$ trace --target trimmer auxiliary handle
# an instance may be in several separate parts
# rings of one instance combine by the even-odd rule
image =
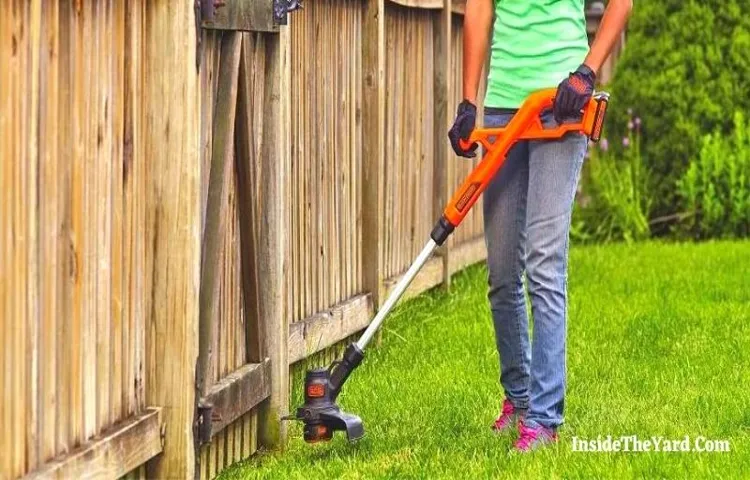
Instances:
[[[559,125],[548,129],[543,126],[539,115],[552,108],[556,89],[545,89],[531,94],[505,127],[473,130],[468,142],[461,141],[463,147],[467,149],[474,143],[482,145],[486,153],[449,202],[442,215],[431,232],[430,239],[404,275],[396,285],[358,341],[348,346],[341,361],[334,362],[328,369],[318,369],[307,372],[305,383],[305,404],[297,409],[296,415],[284,418],[304,421],[304,439],[308,442],[330,440],[335,430],[345,430],[351,442],[364,436],[364,428],[359,417],[342,412],[335,402],[344,383],[351,373],[362,361],[366,347],[384,320],[437,247],[443,244],[448,237],[463,220],[503,164],[508,152],[518,140],[557,139],[570,132],[584,133],[593,142],[599,142],[609,98],[608,93],[600,92],[595,94],[583,110],[580,121]]]

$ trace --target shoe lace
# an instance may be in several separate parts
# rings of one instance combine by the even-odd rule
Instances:
[[[526,449],[530,447],[532,443],[536,440],[540,430],[525,426],[522,422],[519,427],[520,433],[519,438],[516,444],[517,448],[522,449]]]

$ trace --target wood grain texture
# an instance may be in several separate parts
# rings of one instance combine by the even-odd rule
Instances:
[[[257,194],[262,190],[259,181],[259,170],[262,163],[262,141],[265,132],[263,120],[265,93],[266,41],[266,36],[261,34],[244,34],[240,66],[237,117],[235,129],[237,192],[239,205],[243,212],[239,217],[242,295],[245,321],[244,340],[245,355],[242,361],[257,363],[265,358],[262,341],[265,335],[263,322],[260,321],[259,308],[260,291],[262,282],[258,274],[258,265],[260,254],[259,245],[261,233],[260,228],[260,217],[263,206],[263,198]]]
[[[449,0],[445,0],[445,5],[433,15],[433,30],[434,100],[433,104],[434,114],[434,128],[432,133],[434,157],[433,181],[434,191],[432,210],[432,217],[436,219],[440,217],[446,204],[452,193],[449,189],[454,182],[452,165],[453,155],[446,137],[454,118],[453,91],[456,87],[453,81],[451,57],[452,49],[452,17]],[[444,274],[443,285],[446,289],[450,287],[449,263],[451,254],[448,243],[438,250],[438,254],[442,257]]]
[[[30,479],[54,478],[61,479],[73,479],[118,478],[133,470],[158,454],[162,451],[161,430],[161,409],[149,408],[141,414],[105,430],[85,444],[70,453],[47,464],[29,476]]]
[[[74,448],[137,411],[124,412],[121,403],[135,401],[135,394],[122,388],[143,378],[135,375],[132,383],[122,380],[122,357],[128,352],[144,350],[144,339],[130,343],[123,333],[122,239],[126,231],[120,213],[125,198],[121,187],[126,151],[123,138],[127,113],[135,111],[139,99],[124,94],[123,80],[127,73],[137,75],[141,67],[125,58],[138,58],[126,32],[127,16],[142,10],[142,3],[109,0],[93,4],[6,1],[2,6],[2,32],[0,36],[0,86],[3,111],[0,115],[3,158],[0,176],[4,191],[3,219],[0,249],[7,261],[3,263],[0,316],[12,321],[1,337],[3,372],[0,382],[5,391],[2,424],[12,427],[2,447],[11,454],[0,456],[0,476],[11,477],[27,473]],[[14,358],[12,371],[4,355]],[[15,295],[4,296],[12,284]]]
[[[385,143],[385,163],[380,175],[384,175],[385,217],[381,240],[384,244],[384,272],[386,278],[398,275],[405,271],[422,248],[436,220],[433,215],[434,191],[434,92],[433,13],[425,10],[406,8],[389,3],[385,10],[385,35],[388,44],[387,51],[411,51],[409,56],[386,55]]]
[[[227,221],[227,196],[229,192],[229,184],[233,180],[234,132],[237,103],[238,80],[242,38],[242,33],[232,32],[223,37],[221,47],[221,65],[219,71],[218,90],[213,127],[213,144],[210,168],[202,248],[199,325],[199,351],[197,371],[197,387],[199,392],[204,395],[213,379],[213,372],[218,370],[212,357],[218,353],[214,344],[219,326],[220,317],[218,311],[220,299],[219,292],[221,269],[225,243],[224,238]]]
[[[261,2],[253,0],[234,0],[227,3],[223,6],[217,9],[213,19],[203,21],[203,28],[233,31],[278,32],[279,26],[274,22],[273,15],[273,2]]]
[[[377,307],[384,301],[383,281],[385,277],[385,250],[383,240],[385,229],[385,201],[386,197],[383,173],[385,168],[386,97],[385,6],[383,0],[365,0],[363,6],[361,56],[362,60],[360,81],[362,86],[362,131],[367,133],[362,137],[362,154],[364,161],[362,165],[362,253],[363,287],[373,294],[373,301]]]
[[[239,67],[233,142],[234,146],[231,178],[227,185],[226,227],[222,236],[223,252],[218,267],[218,306],[213,320],[217,326],[217,337],[214,341],[213,370],[208,387],[209,392],[235,378],[237,374],[256,367],[246,364],[266,360],[263,330],[268,327],[260,316],[260,294],[265,282],[259,281],[259,263],[263,254],[261,249],[262,217],[266,202],[267,186],[261,183],[263,172],[269,168],[263,155],[267,124],[264,120],[268,98],[266,64],[269,35],[262,33],[243,33]],[[243,401],[231,402],[230,421],[225,419],[214,425],[216,433],[210,443],[201,447],[199,473],[205,479],[212,471],[215,476],[232,463],[233,458],[242,459],[257,451],[257,423],[251,426],[251,417],[256,418],[258,409],[245,413],[250,405]],[[224,57],[221,46],[228,33],[207,32],[204,50],[204,63],[207,67],[201,73],[201,83],[207,86],[201,91],[202,117],[207,125],[216,117],[221,90],[217,74]],[[211,149],[217,145],[211,129],[203,134],[203,165],[210,165]],[[265,377],[266,385],[252,385],[265,396],[265,388],[270,388],[270,373]],[[208,197],[208,178],[204,173],[204,198]]]
[[[13,277],[13,263],[12,259],[14,244],[12,224],[12,199],[14,195],[12,166],[14,162],[13,142],[6,140],[0,143],[0,194],[2,198],[0,205],[0,254],[6,261],[0,262],[0,348],[0,384],[4,408],[0,409],[0,423],[4,426],[3,433],[0,437],[0,451],[8,452],[0,458],[0,477],[9,478],[13,475],[13,466],[10,453],[12,442],[16,438],[11,430],[12,418],[13,368],[11,345],[14,339],[11,328],[15,305],[13,291],[15,284]],[[13,70],[12,65],[14,55],[13,46],[13,16],[9,14],[0,15],[0,136],[4,139],[11,138],[13,125],[14,95],[11,86]],[[11,8],[11,0],[1,0],[0,9],[4,12],[9,12]]]
[[[288,181],[291,177],[290,160],[290,97],[282,92],[289,92],[290,66],[290,38],[288,29],[283,29],[280,34],[266,42],[265,106],[263,121],[267,128],[261,149],[263,160],[258,184],[266,204],[260,216],[260,229],[258,275],[265,280],[259,299],[258,314],[265,323],[262,329],[265,333],[263,349],[271,361],[271,398],[260,406],[259,442],[270,449],[283,446],[286,440],[286,427],[279,419],[288,412],[289,399],[288,342],[287,325],[289,321],[286,308],[287,288],[286,273],[289,269],[287,250],[289,232],[290,210]]]
[[[360,178],[362,165],[361,86],[358,78],[362,40],[361,27],[362,5],[342,0],[323,0],[312,3],[290,16],[291,93],[291,166],[293,173],[291,180],[290,281],[288,300],[294,321],[298,321],[340,302],[362,290],[362,273],[356,247],[362,234]]]
[[[362,294],[354,297],[326,311],[318,313],[300,322],[295,322],[289,326],[289,363],[292,364],[329,347],[359,331],[366,327],[371,319],[374,311],[374,305],[370,294]]]
[[[212,409],[212,435],[216,435],[226,429],[233,446],[235,431],[233,427],[236,420],[237,420],[270,395],[270,390],[271,369],[270,360],[266,359],[263,363],[247,364],[225,376],[218,382],[211,386],[202,400],[206,405],[210,405]]]
[[[153,176],[148,207],[153,224],[153,257],[152,304],[146,337],[150,346],[146,360],[147,367],[146,402],[164,408],[164,420],[166,424],[164,453],[149,463],[148,477],[171,478],[191,478],[194,472],[194,450],[192,428],[194,408],[195,368],[198,344],[198,305],[200,274],[200,181],[201,175],[198,136],[199,121],[198,94],[198,74],[195,67],[196,43],[192,3],[158,1],[149,3],[145,15],[144,48],[145,55],[144,112],[146,118],[144,146]]]

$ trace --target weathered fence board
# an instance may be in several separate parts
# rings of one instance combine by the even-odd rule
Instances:
[[[290,18],[291,78],[291,161],[292,175],[289,179],[292,242],[290,256],[291,291],[290,306],[293,321],[301,320],[348,298],[362,290],[362,278],[359,247],[362,238],[361,227],[360,174],[362,167],[362,133],[360,116],[362,96],[359,84],[360,49],[362,44],[361,23],[361,3],[342,0],[320,0],[307,5]]]
[[[265,45],[262,35],[231,32],[212,32],[204,34],[201,83],[201,154],[203,167],[201,205],[204,233],[204,254],[213,249],[214,261],[204,260],[204,280],[211,269],[213,287],[202,285],[202,295],[208,294],[203,288],[212,289],[212,294],[205,296],[206,305],[200,328],[211,334],[204,337],[207,357],[198,359],[198,368],[204,370],[205,380],[197,386],[205,390],[200,404],[214,407],[211,412],[217,421],[212,421],[208,431],[211,440],[197,452],[200,478],[207,478],[206,462],[213,458],[214,475],[218,473],[216,459],[233,457],[235,444],[240,452],[244,444],[246,453],[236,459],[245,458],[256,450],[249,448],[250,442],[255,442],[256,429],[252,429],[252,437],[243,442],[241,425],[255,421],[257,410],[248,411],[260,400],[244,396],[231,402],[226,401],[254,386],[264,399],[269,385],[251,385],[254,381],[268,377],[264,369],[246,362],[260,360],[250,357],[247,346],[258,338],[251,335],[250,325],[255,325],[257,318],[257,298],[246,299],[243,270],[256,267],[256,262],[246,264],[247,259],[242,228],[251,228],[247,233],[254,234],[251,226],[256,222],[252,189],[256,189],[255,142],[256,134],[253,122],[246,122],[248,99],[263,95],[263,80],[259,84],[252,79],[257,76],[256,68],[264,68],[263,61],[249,70],[245,66],[247,54],[264,59]],[[220,166],[212,188],[220,185],[223,191],[220,196],[215,190],[213,198],[209,191],[212,164]],[[261,101],[253,106],[262,112],[263,105]],[[221,223],[212,222],[222,217]]]
[[[192,433],[195,403],[195,363],[198,346],[198,305],[200,274],[200,181],[201,175],[198,139],[199,120],[198,73],[195,66],[196,46],[193,5],[185,2],[147,1],[145,11],[144,43],[145,71],[143,98],[145,156],[152,176],[146,217],[153,227],[152,260],[146,263],[153,270],[153,280],[148,293],[153,299],[147,323],[146,383],[145,394],[147,404],[165,408],[165,452],[149,463],[149,477],[193,477],[195,448]]]
[[[161,411],[157,409],[146,409],[143,413],[115,425],[103,431],[83,447],[76,449],[64,456],[46,464],[27,477],[31,479],[53,478],[64,479],[73,479],[118,478],[133,470],[162,451],[161,430]]]
[[[143,363],[130,361],[144,352],[143,311],[132,307],[144,303],[142,288],[132,288],[131,281],[143,285],[142,259],[133,252],[132,238],[144,228],[122,219],[142,218],[143,195],[139,193],[135,205],[133,190],[145,184],[134,164],[144,162],[132,137],[141,99],[127,94],[134,79],[140,79],[143,66],[139,61],[140,27],[143,5],[112,0],[91,5],[41,2],[3,2],[0,41],[3,101],[0,126],[3,149],[3,234],[3,266],[2,317],[11,322],[2,338],[4,355],[13,355],[3,369],[4,406],[1,423],[12,428],[0,465],[0,476],[11,477],[30,471],[83,444],[108,427],[139,412],[143,406]]]

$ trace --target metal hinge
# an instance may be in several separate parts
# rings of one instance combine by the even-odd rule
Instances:
[[[287,25],[289,13],[302,8],[302,0],[195,0],[194,5],[196,28],[196,65],[199,70],[202,56],[204,29],[217,30],[239,31],[278,32],[279,25]]]
[[[213,21],[216,14],[216,9],[226,6],[226,0],[195,0],[194,6],[196,30],[196,67],[199,71],[201,62],[203,45],[202,38],[203,38],[202,27],[204,21]]]
[[[195,432],[197,433],[196,438],[198,445],[209,443],[213,435],[212,426],[214,421],[220,420],[220,418],[214,418],[213,405],[199,401],[197,409]]]
[[[196,0],[196,3],[200,5],[201,15],[201,21],[213,21],[217,9],[226,6],[226,0]]]
[[[287,14],[302,8],[302,0],[273,0],[273,6],[274,22],[279,25],[287,25]]]

